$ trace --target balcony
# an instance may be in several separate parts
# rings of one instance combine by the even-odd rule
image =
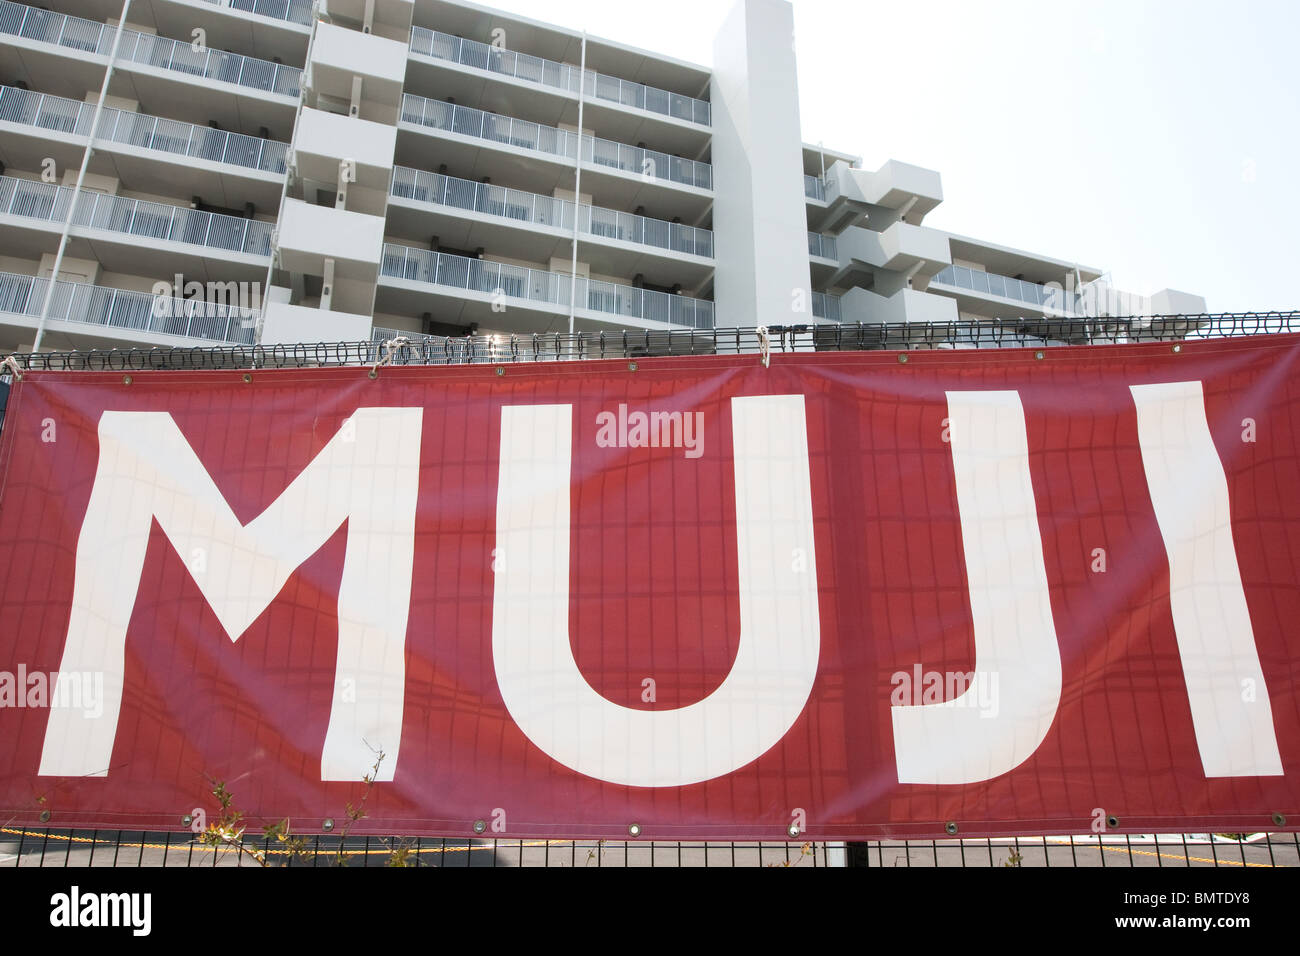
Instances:
[[[218,303],[166,298],[149,294],[58,280],[51,301],[48,320],[96,326],[114,332],[114,337],[131,339],[138,337],[130,333],[146,333],[142,338],[158,335],[236,344],[253,344],[258,314],[254,311]],[[0,312],[25,316],[38,322],[50,284],[46,278],[0,273]]]
[[[814,176],[808,175],[804,175],[804,190],[806,198],[821,202],[825,202],[826,198],[826,185],[824,181]]]
[[[960,291],[969,290],[984,296],[993,296],[1029,304],[1039,313],[1050,312],[1057,314],[1076,314],[1080,312],[1078,294],[1061,289],[1054,290],[1038,284],[960,266],[952,265],[935,275],[931,282],[931,286],[938,284]]]
[[[310,25],[312,21],[312,10],[313,0],[201,0],[208,4],[302,25]]]
[[[380,276],[461,290],[485,297],[498,296],[533,303],[550,313],[567,313],[573,284],[572,276],[390,244],[385,244]],[[713,302],[578,277],[576,285],[579,312],[607,317],[605,321],[638,320],[688,328],[709,329],[714,327],[714,307]]]
[[[269,257],[274,223],[208,213],[192,209],[90,192],[81,192],[73,215],[72,224],[83,229],[100,230],[167,242],[185,244],[261,257]],[[0,180],[0,214],[22,217],[60,226],[65,220],[74,189],[3,176]]]
[[[814,257],[838,261],[838,243],[836,237],[812,232],[808,232],[809,254]]]
[[[408,94],[403,97],[401,120],[405,123],[543,153],[572,162],[577,152],[578,137],[576,133],[484,111]],[[589,136],[582,136],[583,163],[595,167],[603,167],[703,190],[713,190],[713,170],[709,164]]]
[[[288,144],[106,107],[102,112],[96,135],[97,141],[116,143],[280,175],[285,172]],[[0,87],[0,122],[8,122],[85,137],[89,134],[95,111],[95,106],[80,101],[7,87]]]
[[[580,68],[525,54],[496,48],[487,44],[416,26],[412,32],[410,52],[532,83],[576,96],[580,88]],[[588,70],[581,83],[584,97],[646,111],[707,127],[711,126],[711,106],[709,102]]]
[[[841,322],[841,306],[840,297],[824,293],[813,292],[811,304],[813,317],[828,321]]]
[[[196,52],[191,44],[124,29],[118,55],[118,64],[126,69],[131,65],[151,67],[205,80],[215,81],[296,100],[300,93],[301,69],[212,49]],[[0,0],[0,33],[107,57],[112,49],[116,29],[98,21],[87,20]]]
[[[584,204],[579,206],[570,201],[523,191],[485,184],[397,166],[394,170],[390,195],[422,203],[481,213],[512,221],[572,232],[576,210],[579,234],[628,242],[711,259],[713,252],[713,235],[711,231]]]

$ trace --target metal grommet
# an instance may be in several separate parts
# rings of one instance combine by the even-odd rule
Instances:
[[[132,384],[133,379],[131,375],[127,375],[123,377],[123,384],[128,385]]]
[[[1182,343],[1176,343],[1171,348],[1172,353],[1181,353],[1182,349]]]
[[[956,835],[959,829],[958,825],[952,821],[948,821],[945,826],[945,832],[950,835]]]
[[[641,833],[641,825],[634,823],[628,826],[628,834],[633,837],[638,837]]]
[[[1034,356],[1036,360],[1043,360],[1045,357],[1045,353],[1041,350],[1035,352],[1035,356]]]
[[[369,379],[374,380],[378,379],[378,374],[377,370],[372,368],[368,374]]]
[[[42,823],[49,822],[52,816],[51,810],[46,809],[41,811],[39,818]]]
[[[329,832],[333,830],[335,826],[335,821],[331,818],[326,818],[322,823],[322,831]]]
[[[1274,812],[1271,817],[1273,824],[1280,827],[1286,825],[1286,818],[1281,812]]]
[[[1120,821],[1118,817],[1112,815],[1107,817],[1107,826],[1110,828],[1118,828],[1120,825]]]
[[[182,818],[182,823],[187,827],[191,826],[193,822],[193,818],[191,814],[185,814]]]
[[[637,371],[639,365],[635,362],[629,362],[628,367],[629,371]]]
[[[243,382],[247,384],[252,382],[252,376],[248,373],[243,374]]]
[[[906,364],[909,360],[909,356],[905,353],[901,353],[898,357],[898,362],[901,364]]]
[[[504,367],[496,367],[496,376],[504,376],[506,373]]]
[[[473,825],[473,831],[477,834],[481,834],[485,832],[487,827],[486,822],[481,819],[477,819]]]
[[[798,836],[800,832],[798,825],[792,823],[787,829],[788,835],[793,838]]]

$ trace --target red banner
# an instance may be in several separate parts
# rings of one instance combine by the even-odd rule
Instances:
[[[1300,336],[1045,350],[831,353],[679,358],[475,367],[176,372],[27,373],[14,389],[0,444],[0,816],[62,827],[177,828],[196,810],[217,813],[210,790],[220,780],[251,824],[288,818],[308,833],[365,801],[353,833],[668,839],[761,839],[1294,829],[1300,818]]]

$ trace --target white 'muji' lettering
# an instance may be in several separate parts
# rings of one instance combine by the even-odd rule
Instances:
[[[1226,474],[1209,429],[1200,381],[1131,386],[1137,410],[1138,433],[1149,491],[1169,561],[1171,612],[1201,760],[1207,777],[1283,775],[1267,686],[1261,668],[1234,545]],[[1247,700],[1241,689],[1243,681],[1251,681],[1257,692]]]
[[[780,741],[802,712],[815,679],[821,648],[804,397],[784,395],[732,399],[740,622],[739,644],[733,669],[715,691],[697,703],[671,710],[649,711],[620,706],[599,695],[579,670],[572,651],[569,626],[570,512],[573,409],[569,404],[503,407],[496,545],[512,558],[496,576],[493,615],[493,659],[501,692],[512,717],[533,743],[560,763],[588,776],[630,786],[677,787],[722,776],[754,760]],[[808,556],[806,570],[792,569],[790,557],[799,548]]]
[[[996,675],[1000,689],[998,713],[988,718],[966,699],[972,690],[940,703],[891,707],[899,783],[962,784],[986,780],[1008,772],[1030,757],[1048,734],[1059,704],[1062,685],[1062,667],[1051,606],[1029,463],[1024,415],[1018,394],[1013,391],[947,392],[951,430],[950,434],[974,634],[976,671]]]
[[[339,587],[336,686],[322,754],[321,780],[360,780],[375,763],[377,750],[386,754],[376,779],[391,780],[397,763],[405,693],[405,645],[412,576],[422,417],[421,408],[363,408],[356,412],[346,433],[339,433],[260,516],[243,526],[168,413],[105,411],[99,423],[99,462],[77,549],[71,613],[60,673],[93,672],[104,674],[103,718],[95,719],[78,710],[51,710],[38,773],[56,776],[106,776],[115,740],[123,690],[126,632],[139,588],[153,519],[180,555],[205,554],[203,573],[190,569],[195,581],[231,640],[237,640],[274,599],[293,572],[347,522],[346,558]],[[351,681],[351,694],[337,692],[343,681]]]

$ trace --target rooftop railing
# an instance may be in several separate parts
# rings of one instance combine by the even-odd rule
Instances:
[[[143,34],[124,29],[118,56],[119,60],[294,98],[299,96],[302,71],[297,68],[209,48],[196,52],[192,45],[156,35]],[[98,55],[108,55],[111,51],[116,28],[97,21],[87,20],[0,0],[0,33],[41,41]]]
[[[476,68],[576,94],[579,89],[580,68],[539,57],[502,49],[480,42],[417,26],[412,29],[411,52]],[[582,85],[585,97],[609,101],[706,126],[711,125],[711,104],[707,101],[588,70]]]
[[[809,252],[811,256],[830,259],[838,261],[838,245],[836,237],[817,233],[809,232],[808,236]]]
[[[312,21],[312,10],[313,0],[202,0],[217,7],[223,7],[302,25],[309,25]]]
[[[578,207],[571,201],[503,187],[465,180],[399,166],[394,168],[390,191],[391,195],[424,203],[478,212],[507,219],[573,231],[576,207],[579,232],[590,236],[620,240],[705,257],[713,256],[713,235],[711,231],[584,204]]]
[[[55,320],[235,344],[252,344],[255,336],[257,315],[255,311],[221,303],[167,298],[150,294],[58,280],[52,296],[48,318]],[[49,287],[49,279],[0,272],[0,312],[36,317],[40,316]]]
[[[99,121],[97,139],[279,174],[285,173],[288,144],[112,108],[104,108]],[[82,136],[88,136],[96,107],[84,102],[0,85],[0,121],[14,123]]]
[[[1050,289],[1042,285],[952,264],[936,275],[931,282],[998,296],[1031,304],[1039,308],[1051,308],[1059,310],[1064,306],[1066,312],[1078,312],[1078,295],[1072,292]]]
[[[573,280],[568,275],[386,243],[381,266],[381,275],[430,284],[569,308]],[[708,329],[714,327],[714,304],[708,301],[579,277],[576,283],[578,310],[657,322],[687,328]]]
[[[265,257],[269,256],[274,223],[204,212],[187,208],[83,191],[78,198],[71,222],[76,226]],[[74,192],[72,188],[0,176],[0,213],[53,222],[64,222]]]
[[[572,159],[576,156],[578,137],[576,133],[502,115],[406,93],[403,98],[401,120],[408,123]],[[589,136],[582,136],[583,160],[589,164],[614,168],[649,177],[704,189],[713,189],[713,169],[709,164]]]

